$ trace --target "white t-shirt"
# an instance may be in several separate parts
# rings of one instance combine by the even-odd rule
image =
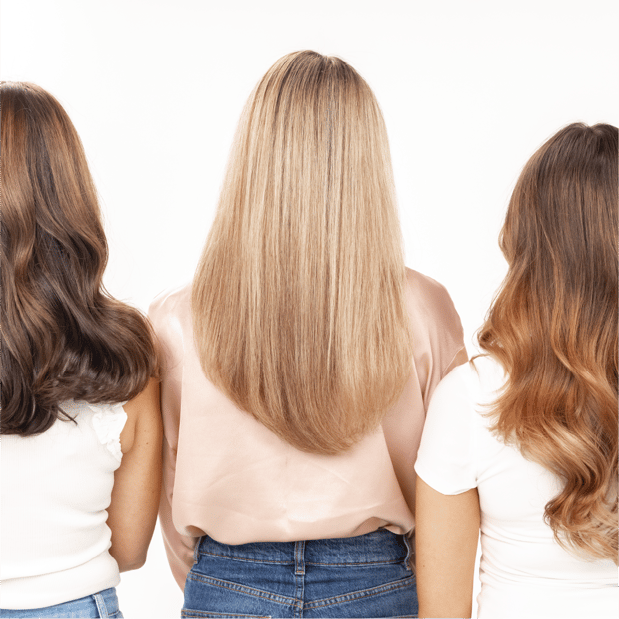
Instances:
[[[74,418],[77,424],[59,419],[44,433],[27,437],[6,434],[1,437],[0,476],[0,609],[41,608],[80,598],[117,585],[120,579],[118,565],[108,552],[111,544],[111,532],[106,523],[115,471],[120,465],[122,456],[119,438],[127,418],[121,404],[90,404],[83,402],[63,402],[60,407]]]
[[[480,568],[481,591],[478,597],[478,616],[492,619],[609,618],[619,618],[618,567],[610,560],[594,560],[567,552],[554,539],[552,530],[544,521],[544,506],[560,491],[561,483],[557,477],[539,464],[526,460],[515,446],[507,445],[489,431],[492,420],[485,415],[506,380],[502,366],[491,357],[483,357],[453,370],[437,387],[430,405],[415,468],[419,476],[434,489],[445,495],[456,495],[473,488],[478,488],[481,513],[481,555]]]

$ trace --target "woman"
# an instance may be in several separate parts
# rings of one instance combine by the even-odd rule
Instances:
[[[162,384],[164,427],[164,486],[160,515],[171,568],[185,594],[184,617],[201,616],[205,613],[289,617],[381,617],[416,616],[416,597],[409,536],[413,528],[414,462],[429,396],[444,373],[466,360],[460,321],[443,286],[404,267],[385,126],[374,96],[362,78],[346,62],[307,51],[287,55],[275,63],[255,88],[244,110],[221,193],[218,211],[192,285],[161,296],[149,311],[165,354]]]
[[[2,82],[0,86],[1,174],[1,256],[2,264],[1,337],[2,459],[1,500],[0,617],[121,617],[115,592],[120,572],[142,566],[155,524],[160,488],[161,421],[159,409],[156,358],[151,330],[144,318],[134,309],[110,297],[103,289],[102,278],[108,255],[96,194],[80,140],[66,112],[50,94],[34,84]]]
[[[617,338],[618,130],[612,126],[572,124],[557,133],[541,147],[524,168],[511,199],[501,237],[501,247],[510,268],[480,332],[478,342],[486,354],[451,373],[437,389],[429,411],[416,468],[418,474],[417,537],[420,617],[470,617],[474,562],[481,517],[481,591],[478,601],[478,616],[499,619],[514,617],[562,618],[575,617],[616,618],[619,611],[617,580],[617,445]]]

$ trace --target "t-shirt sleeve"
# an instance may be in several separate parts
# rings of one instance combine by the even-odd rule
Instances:
[[[420,478],[432,488],[445,495],[454,495],[462,493],[477,486],[475,423],[476,414],[472,393],[472,380],[476,379],[472,375],[475,371],[469,363],[452,370],[438,385],[431,400],[424,427],[415,469]]]

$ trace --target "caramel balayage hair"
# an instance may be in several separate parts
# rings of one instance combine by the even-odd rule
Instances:
[[[618,402],[618,129],[610,125],[570,124],[546,142],[526,164],[513,193],[500,239],[501,248],[509,264],[508,273],[479,334],[480,347],[499,360],[507,372],[507,385],[493,407],[497,434],[518,445],[525,456],[545,466],[563,481],[563,490],[546,505],[545,516],[559,543],[574,551],[581,551],[592,557],[617,560]]]
[[[378,425],[383,415],[400,394],[411,369],[411,344],[404,295],[405,270],[386,130],[380,109],[368,85],[350,65],[340,59],[308,51],[286,55],[271,67],[250,96],[241,119],[222,188],[217,214],[194,278],[192,302],[195,339],[201,363],[207,376],[243,410],[300,450],[330,455],[345,450]]]
[[[62,401],[73,399],[94,403],[124,401],[138,394],[156,371],[156,358],[150,327],[138,311],[110,297],[103,289],[102,280],[108,254],[96,193],[79,137],[67,114],[55,98],[35,84],[2,82],[0,86],[0,121],[1,143],[0,176],[1,238],[1,392],[2,414],[0,430],[2,434],[34,435],[46,431],[58,418],[68,419],[59,406]]]

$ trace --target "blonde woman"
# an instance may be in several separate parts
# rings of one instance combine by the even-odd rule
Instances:
[[[618,480],[617,392],[618,316],[617,247],[618,225],[618,130],[613,126],[572,124],[558,132],[539,149],[524,168],[511,199],[501,237],[501,247],[509,265],[508,274],[480,332],[478,341],[485,354],[451,373],[438,387],[431,404],[416,467],[418,475],[417,535],[420,617],[470,617],[474,566],[478,534],[481,527],[481,592],[478,598],[478,616],[494,619],[519,618],[577,618],[616,619],[619,613],[617,484]]]
[[[413,468],[429,396],[442,376],[466,359],[460,321],[447,292],[436,282],[404,267],[386,132],[380,110],[370,88],[348,63],[308,51],[287,55],[274,64],[254,90],[244,110],[223,185],[217,214],[192,285],[161,296],[151,307],[151,317],[163,346],[164,486],[160,515],[171,568],[185,595],[184,616],[365,617],[415,616],[417,606],[410,539],[413,528],[414,483]]]

